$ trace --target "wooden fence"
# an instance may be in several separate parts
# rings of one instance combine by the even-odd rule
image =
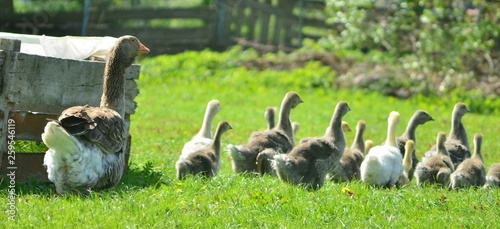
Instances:
[[[151,48],[153,54],[175,53],[187,50],[198,50],[206,48],[222,50],[238,42],[244,45],[256,46],[268,51],[283,50],[290,50],[301,46],[303,38],[311,38],[315,39],[325,34],[329,27],[325,22],[325,17],[318,17],[324,6],[324,1],[320,0],[213,0],[210,5],[188,8],[170,8],[154,9],[150,8],[134,9],[109,9],[89,8],[88,21],[85,28],[86,36],[112,36],[117,37],[124,34],[132,34],[137,36]],[[41,12],[21,14],[9,13],[0,14],[0,31],[28,34],[43,34],[52,36],[81,35],[83,26],[84,12]]]

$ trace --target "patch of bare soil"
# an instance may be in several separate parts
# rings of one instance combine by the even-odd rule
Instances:
[[[402,67],[389,64],[355,60],[347,58],[340,58],[331,52],[321,51],[309,51],[307,52],[297,52],[285,55],[279,58],[268,58],[262,57],[246,61],[244,64],[247,68],[260,69],[258,70],[270,69],[283,70],[292,69],[304,66],[308,61],[318,61],[327,66],[331,67],[336,73],[334,85],[338,87],[348,87],[367,88],[380,91],[385,94],[402,98],[406,98],[411,96],[416,93],[422,93],[427,94],[433,91],[437,94],[452,88],[461,88],[465,90],[480,89],[487,95],[500,95],[500,55],[493,56],[483,55],[483,58],[472,58],[465,60],[466,68],[475,74],[459,74],[455,75],[441,76],[437,73],[430,73],[424,74],[420,72],[403,69]]]

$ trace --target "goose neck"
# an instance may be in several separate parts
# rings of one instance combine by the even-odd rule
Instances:
[[[395,135],[397,124],[394,120],[390,120],[388,125],[388,129],[386,143],[387,144],[390,146],[397,147],[396,141],[396,137]]]
[[[112,109],[116,111],[124,118],[125,110],[125,70],[128,66],[124,62],[117,53],[112,53],[109,58],[107,63],[105,67],[103,87],[103,93],[101,98],[101,102],[100,106]]]

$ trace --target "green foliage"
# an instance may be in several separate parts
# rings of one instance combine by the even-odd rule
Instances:
[[[464,6],[456,5],[451,1],[444,0],[434,1],[416,1],[412,0],[380,1],[367,0],[359,1],[348,1],[328,0],[327,10],[331,15],[329,22],[343,25],[343,30],[321,41],[324,48],[336,50],[341,49],[357,50],[362,49],[373,50],[380,49],[399,62],[401,67],[411,73],[410,77],[424,79],[420,81],[424,88],[431,88],[436,91],[441,82],[447,81],[446,88],[440,88],[441,92],[458,87],[463,88],[463,81],[468,82],[475,77],[486,73],[477,70],[479,63],[486,61],[490,58],[498,58],[498,37],[500,29],[498,10],[499,4],[491,1],[473,1],[474,7],[468,9]],[[386,6],[376,5],[384,2],[388,3]]]

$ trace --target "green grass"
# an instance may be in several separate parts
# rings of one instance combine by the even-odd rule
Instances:
[[[417,151],[420,157],[434,142],[439,130],[449,131],[452,106],[458,101],[452,97],[444,97],[436,104],[432,99],[421,97],[404,100],[382,96],[377,93],[357,90],[332,88],[328,83],[335,78],[335,73],[313,61],[303,68],[286,71],[261,71],[251,70],[238,66],[246,59],[255,57],[255,53],[250,50],[243,52],[236,48],[221,54],[209,51],[184,53],[173,56],[163,56],[141,60],[142,72],[139,82],[140,94],[136,99],[139,106],[132,118],[131,133],[133,137],[130,169],[119,185],[109,190],[84,196],[53,196],[51,186],[34,181],[26,184],[17,183],[16,198],[17,213],[14,221],[7,221],[7,212],[0,222],[2,228],[196,228],[408,228],[493,228],[499,225],[500,190],[472,189],[451,191],[437,187],[417,187],[414,180],[407,188],[377,189],[358,182],[336,184],[329,182],[318,191],[310,191],[280,182],[276,177],[232,174],[229,157],[224,152],[222,170],[213,180],[194,177],[181,181],[175,180],[175,164],[183,145],[199,130],[207,102],[214,98],[220,100],[222,109],[215,118],[214,125],[220,120],[226,120],[234,127],[222,137],[223,145],[244,143],[252,131],[265,129],[266,125],[263,115],[266,105],[278,106],[287,91],[296,90],[305,102],[292,111],[291,120],[301,122],[297,138],[322,135],[330,119],[336,103],[345,99],[352,109],[344,118],[353,128],[358,119],[365,119],[367,123],[366,137],[378,143],[385,139],[388,113],[393,110],[401,112],[401,123],[397,129],[398,134],[402,133],[408,120],[416,109],[426,109],[436,120],[417,128]],[[497,139],[499,116],[479,114],[473,111],[463,118],[471,143],[473,133],[480,132],[484,135],[483,154],[487,165],[500,161],[500,148]],[[0,188],[0,201],[3,211],[7,211],[7,187],[8,180],[3,179]],[[346,133],[348,144],[352,143],[355,133]]]

